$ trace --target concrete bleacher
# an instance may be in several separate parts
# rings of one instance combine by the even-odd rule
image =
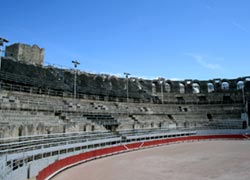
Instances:
[[[29,91],[25,92],[10,91],[2,90],[0,93],[0,108],[3,112],[0,120],[2,128],[0,130],[1,137],[12,137],[25,135],[74,132],[83,131],[111,130],[113,131],[127,129],[167,128],[171,129],[184,128],[196,129],[209,128],[213,128],[217,121],[220,128],[224,128],[233,127],[242,128],[242,122],[241,117],[242,107],[242,103],[232,103],[234,104],[220,102],[211,104],[207,103],[200,104],[194,96],[190,97],[188,103],[168,103],[164,104],[150,103],[113,102],[100,100],[76,99],[66,97],[52,96],[41,94],[34,94]],[[209,113],[212,118],[212,119],[207,118]],[[188,98],[185,94],[184,98]],[[11,113],[7,113],[9,110]]]
[[[192,93],[192,88],[183,80],[184,91],[180,92],[179,81],[168,81],[171,86],[171,90],[167,92],[165,87],[161,88],[159,80],[146,80],[135,78],[128,79],[115,77],[108,75],[100,75],[81,72],[78,75],[76,98],[73,98],[73,83],[74,71],[45,67],[31,66],[5,59],[2,62],[2,69],[0,73],[0,155],[0,178],[9,171],[15,171],[26,165],[32,166],[31,171],[28,166],[27,173],[36,175],[40,169],[32,169],[40,159],[50,157],[51,162],[70,155],[101,147],[109,147],[116,144],[127,143],[131,141],[138,141],[143,142],[147,140],[185,136],[192,136],[196,131],[220,129],[239,130],[247,128],[247,120],[242,114],[250,111],[247,107],[250,96],[249,91],[250,81],[243,77],[246,93],[236,88],[237,79],[230,80],[233,88],[224,92],[217,83],[214,92],[208,92],[206,84],[211,81],[200,81],[201,93]],[[39,168],[47,166],[46,162]],[[129,85],[127,92],[126,85],[126,81]],[[125,96],[129,90],[129,98]]]
[[[135,79],[130,82],[130,94],[134,98],[126,99],[120,85],[124,85],[124,79],[117,78],[113,79],[116,84],[112,90],[112,95],[105,89],[97,89],[102,84],[105,88],[109,81],[104,80],[104,76],[95,75],[86,73],[81,73],[79,78],[83,81],[87,81],[95,84],[94,94],[86,88],[86,92],[81,90],[85,88],[80,85],[79,98],[73,99],[70,90],[70,84],[69,80],[72,75],[71,71],[50,68],[43,68],[33,67],[37,76],[45,77],[39,73],[43,72],[52,77],[46,77],[45,85],[39,86],[40,79],[30,78],[29,80],[28,76],[19,76],[13,72],[0,72],[3,81],[1,81],[0,104],[0,108],[3,112],[0,120],[1,126],[1,137],[29,135],[34,134],[62,133],[82,131],[110,130],[114,131],[126,129],[169,128],[169,129],[186,128],[194,129],[207,128],[213,128],[217,121],[220,128],[225,128],[232,127],[243,128],[241,114],[243,110],[242,99],[242,93],[236,90],[224,92],[218,89],[213,93],[208,93],[203,90],[200,94],[182,93],[181,94],[177,86],[178,82],[172,82],[173,90],[169,93],[163,92],[164,98],[163,103],[161,99],[162,92],[156,88],[154,93],[150,94],[152,82],[148,80],[141,80]],[[141,92],[136,91],[138,83],[143,87],[147,96]],[[27,70],[28,74],[32,74],[31,69],[24,64],[20,64],[21,67]],[[8,62],[4,63],[15,66],[15,62]],[[61,79],[55,83],[55,89],[51,84],[58,79]],[[8,71],[13,71],[7,65]],[[85,85],[91,87],[91,83]],[[7,114],[8,110],[12,113]],[[107,92],[107,95],[102,94]],[[66,95],[71,94],[71,96]]]
[[[41,112],[27,111],[5,110],[0,110],[1,115],[0,118],[1,125],[0,130],[0,137],[12,137],[29,135],[38,134],[46,134],[48,133],[61,131],[60,128],[61,130],[60,124],[62,124],[62,121],[57,117],[52,114],[47,112],[43,113]]]

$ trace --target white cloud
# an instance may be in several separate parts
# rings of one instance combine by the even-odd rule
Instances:
[[[171,81],[180,81],[184,79],[178,78],[173,77],[175,78],[170,78]]]
[[[212,63],[208,61],[208,58],[211,62],[211,59],[214,61],[222,60],[224,58],[217,58],[219,57],[214,58],[208,57],[200,54],[192,53],[187,53],[186,55],[191,57],[199,64],[203,67],[209,69],[213,70],[220,69],[221,67],[220,65],[216,63]]]
[[[249,32],[248,29],[241,24],[236,22],[237,21],[233,21],[232,24],[232,25],[241,30],[248,33]]]

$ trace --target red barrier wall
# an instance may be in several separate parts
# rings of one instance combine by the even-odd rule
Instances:
[[[129,144],[111,147],[95,150],[88,152],[76,155],[71,156],[57,161],[51,164],[47,167],[40,171],[36,178],[38,180],[43,180],[47,178],[57,172],[65,168],[81,162],[93,159],[102,156],[107,155],[111,155],[115,153],[119,153],[147,147],[165,144],[176,142],[193,141],[201,140],[214,139],[240,139],[249,138],[250,136],[238,135],[209,135],[205,136],[193,136],[172,138],[156,140],[149,141],[143,142],[137,142]]]

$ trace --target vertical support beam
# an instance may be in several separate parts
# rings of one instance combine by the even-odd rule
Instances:
[[[77,74],[77,70],[75,70],[74,79],[74,100],[76,97],[76,82]]]
[[[4,43],[8,43],[9,41],[7,39],[3,38],[0,37],[0,72],[2,68],[2,52],[4,52],[2,46],[3,48]],[[0,83],[0,92],[2,88],[1,85],[1,81]]]
[[[126,76],[126,85],[127,93],[126,91],[127,97],[127,103],[129,100],[129,93],[128,80],[128,76],[132,74],[125,72],[124,71],[124,75]]]
[[[165,81],[161,81],[161,96],[162,104],[164,104],[164,100],[163,87],[163,82]]]
[[[76,90],[77,86],[76,88],[76,84],[77,80],[76,82],[77,76],[77,65],[78,65],[81,63],[76,60],[71,62],[73,63],[75,68],[74,81],[74,99],[76,99],[77,88]]]
[[[2,58],[2,46],[0,41],[0,72],[1,70]]]
[[[3,38],[0,37],[0,70],[1,72],[2,58],[2,52],[3,52],[2,48],[4,44],[4,43],[8,43],[9,41],[7,39]]]

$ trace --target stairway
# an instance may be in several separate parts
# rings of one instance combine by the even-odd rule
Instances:
[[[135,116],[130,114],[129,116],[133,121],[134,119],[134,122],[139,124],[140,123],[138,119],[135,117],[133,117]]]
[[[118,126],[119,124],[119,123],[112,115],[108,114],[85,114],[82,116],[87,118],[87,120],[91,120],[90,121],[99,125],[106,126]]]

